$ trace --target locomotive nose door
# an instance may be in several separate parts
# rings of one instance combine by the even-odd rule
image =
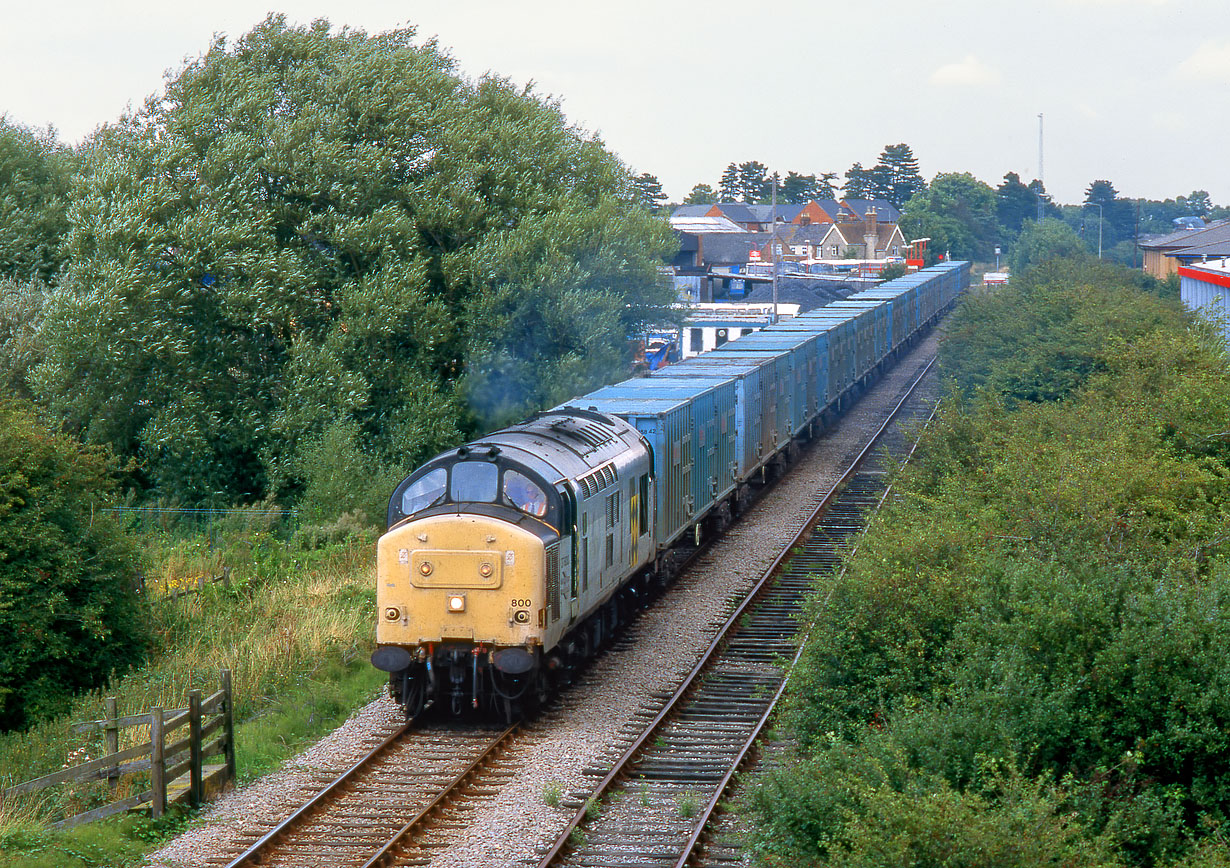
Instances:
[[[569,578],[570,619],[574,617],[580,612],[579,598],[580,586],[579,568],[581,560],[579,549],[581,544],[579,530],[577,523],[578,510],[575,495],[570,485],[561,485],[556,488],[561,497],[565,515],[561,516],[560,526],[562,534],[568,534],[571,542],[561,545],[561,558],[567,561],[561,564],[561,572]]]

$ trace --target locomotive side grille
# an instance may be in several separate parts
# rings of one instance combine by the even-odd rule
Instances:
[[[546,578],[547,602],[551,623],[559,620],[561,612],[559,569],[559,544],[555,543],[546,548]]]

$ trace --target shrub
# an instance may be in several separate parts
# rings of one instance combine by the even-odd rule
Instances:
[[[111,516],[102,510],[112,501],[114,465],[103,451],[84,447],[66,437],[48,434],[27,411],[11,403],[0,405],[0,615],[0,729],[20,728],[63,707],[74,692],[101,684],[114,672],[125,669],[140,658],[147,641],[147,626],[133,589],[137,568],[136,549]]]

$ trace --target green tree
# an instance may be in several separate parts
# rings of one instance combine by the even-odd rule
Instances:
[[[758,161],[749,161],[739,164],[737,171],[737,188],[740,201],[751,204],[756,204],[769,201],[775,180],[768,175],[767,167]]]
[[[692,205],[701,204],[708,204],[716,202],[718,194],[712,187],[704,183],[697,183],[692,189],[684,201],[684,204]]]
[[[1088,248],[1070,227],[1062,221],[1054,218],[1046,218],[1040,222],[1026,221],[1021,232],[1012,249],[1009,259],[1010,270],[1015,274],[1021,273],[1028,267],[1063,258],[1079,260],[1089,256]]]
[[[815,175],[803,175],[790,171],[782,182],[779,197],[781,202],[786,203],[801,204],[813,199],[819,198],[817,179]]]
[[[67,226],[66,211],[69,182],[73,169],[73,154],[57,141],[54,132],[34,130],[12,123],[6,115],[0,115],[0,278],[49,281],[58,274],[63,264],[61,245]]]
[[[148,640],[147,625],[133,591],[138,562],[136,549],[112,516],[102,510],[113,503],[114,467],[103,450],[86,448],[66,437],[50,434],[29,411],[8,402],[0,403],[0,564],[0,729],[18,728],[61,710],[76,691],[98,686],[139,659]]]
[[[718,195],[721,202],[733,202],[738,201],[741,193],[739,174],[739,167],[731,161],[724,170],[719,182]]]
[[[643,173],[634,177],[632,181],[637,201],[651,213],[657,214],[668,198],[664,192],[658,178],[650,173]]]
[[[6,395],[32,398],[27,379],[30,372],[44,357],[42,337],[40,331],[46,288],[40,281],[21,282],[0,278],[0,387]]]
[[[1015,172],[1007,172],[1000,186],[996,190],[996,216],[1001,229],[1007,237],[1013,237],[1020,232],[1025,220],[1034,219],[1036,215],[1037,197]]]
[[[1134,238],[1135,229],[1135,209],[1133,203],[1118,197],[1118,192],[1110,182],[1105,180],[1094,180],[1086,191],[1086,204],[1100,206],[1099,217],[1105,224],[1102,242],[1104,249],[1112,247],[1121,241]],[[1091,243],[1096,245],[1097,241],[1095,229]],[[1081,221],[1084,226],[1089,215],[1085,214]]]
[[[864,169],[860,163],[856,161],[846,173],[846,179],[843,189],[844,196],[853,199],[872,199],[878,196],[880,189],[880,180],[874,169]]]
[[[887,200],[900,210],[911,198],[925,189],[927,185],[919,172],[918,162],[909,146],[905,142],[885,147],[873,171],[877,174],[877,183],[876,196]]]
[[[273,15],[232,46],[220,38],[139,112],[100,132],[89,144],[74,197],[70,243],[75,284],[52,293],[46,309],[47,358],[32,377],[56,420],[139,461],[142,483],[186,499],[256,499],[274,491],[292,494],[306,482],[301,447],[340,425],[379,466],[405,467],[500,418],[571,396],[566,389],[619,375],[627,336],[673,298],[655,270],[674,242],[667,226],[634,204],[630,175],[601,143],[568,126],[557,104],[495,77],[464,81],[433,42],[415,46],[411,28],[374,35],[347,29],[333,34],[325,21],[298,28]],[[499,413],[466,404],[492,370],[511,372]],[[534,364],[575,361],[583,377],[533,380]]]
[[[926,189],[916,195],[906,204],[901,221],[903,231],[911,238],[931,237],[930,247],[938,252],[946,252],[956,259],[985,260],[991,256],[997,239],[996,196],[992,187],[966,173],[942,173],[936,177]]]
[[[1209,193],[1204,190],[1195,190],[1186,197],[1180,196],[1177,200],[1189,215],[1205,217],[1210,214],[1214,207]]]

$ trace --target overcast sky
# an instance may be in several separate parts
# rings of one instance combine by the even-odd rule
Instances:
[[[333,3],[310,0],[216,0],[195,4],[142,0],[6,0],[0,44],[0,113],[26,126],[53,126],[72,143],[162,88],[163,73],[206,50],[213,32],[241,36],[273,10],[300,24],[319,18],[373,32],[410,24],[448,49],[469,77],[492,71],[559,97],[571,122],[596,133],[635,171],[655,173],[672,199],[682,199],[697,181],[715,185],[727,163],[758,159],[772,170],[843,173],[857,160],[870,167],[886,144],[908,142],[928,179],[943,171],[969,171],[995,186],[1009,170],[1028,180],[1038,175],[1038,113],[1044,114],[1044,180],[1060,202],[1078,202],[1092,179],[1109,178],[1122,195],[1167,198],[1206,188],[1217,204],[1230,204],[1230,3],[1225,0],[907,0],[732,2],[537,0],[351,0]]]

